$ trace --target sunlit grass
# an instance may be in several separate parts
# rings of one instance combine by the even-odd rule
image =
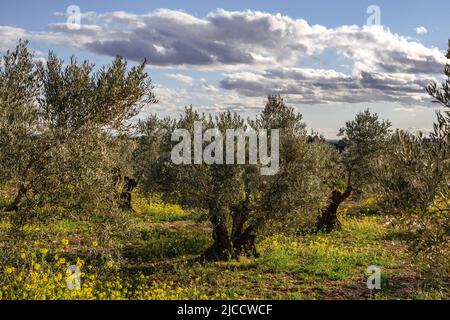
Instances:
[[[212,242],[210,225],[198,215],[184,210],[176,205],[166,204],[159,200],[148,201],[138,195],[133,202],[133,210],[128,213],[133,221],[132,236],[123,244],[121,261],[99,260],[95,253],[103,244],[97,239],[89,223],[66,218],[53,220],[44,224],[35,223],[25,226],[26,247],[25,259],[21,259],[21,251],[16,252],[0,267],[0,299],[240,299],[302,299],[341,298],[343,293],[355,298],[380,299],[402,298],[415,299],[448,299],[448,290],[425,291],[412,286],[411,291],[399,292],[396,276],[402,272],[407,262],[404,239],[391,236],[393,229],[384,215],[356,215],[340,212],[342,230],[327,234],[314,234],[298,236],[288,236],[281,234],[258,239],[259,257],[243,257],[227,262],[204,263],[197,259]],[[371,293],[366,287],[366,267],[377,264],[382,270],[383,290]],[[82,286],[80,290],[69,290],[66,285],[66,267],[79,263],[82,274]],[[6,236],[10,224],[5,219],[0,221],[0,235]]]
[[[191,218],[191,213],[184,210],[178,205],[165,203],[157,198],[151,200],[141,197],[137,196],[134,197],[132,205],[134,210],[139,214],[144,215],[150,220],[157,222],[172,221],[187,220]]]
[[[138,300],[142,299],[149,300],[184,300],[237,298],[236,294],[228,298],[226,293],[219,291],[211,295],[201,278],[188,279],[185,284],[174,283],[173,281],[156,280],[150,276],[142,274],[125,275],[114,269],[114,263],[108,262],[102,267],[95,267],[78,258],[73,261],[69,261],[57,255],[53,255],[48,249],[42,248],[28,255],[22,252],[21,257],[24,263],[20,267],[6,266],[0,271],[0,299],[15,300],[25,299],[30,300],[71,300],[75,299],[84,300],[124,300],[131,299]],[[70,288],[67,284],[74,275],[66,270],[70,265],[77,266],[80,271],[80,286]]]
[[[374,218],[365,218],[361,220],[352,218],[343,221],[343,229],[328,235],[320,234],[312,236],[306,236],[300,239],[279,235],[265,239],[260,245],[261,257],[258,264],[271,271],[291,272],[302,278],[325,278],[333,280],[340,280],[371,265],[376,265],[382,267],[391,267],[395,265],[395,260],[378,240],[387,232]]]

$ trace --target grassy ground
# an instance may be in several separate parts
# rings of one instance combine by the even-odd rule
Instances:
[[[107,268],[98,269],[94,261],[85,258],[100,245],[96,242],[91,226],[68,220],[57,221],[50,224],[29,226],[26,230],[28,250],[24,251],[21,256],[27,267],[20,269],[5,265],[1,271],[3,278],[0,288],[0,298],[11,299],[191,299],[450,299],[448,288],[437,290],[423,290],[420,279],[406,253],[403,233],[389,225],[389,217],[371,214],[370,203],[354,203],[341,212],[342,230],[328,235],[323,234],[297,237],[287,237],[281,234],[261,239],[258,244],[259,258],[242,258],[237,261],[214,263],[200,263],[197,258],[210,244],[210,227],[201,213],[184,211],[180,207],[140,198],[134,201],[135,237],[129,239],[123,251],[124,263],[119,267],[106,263]],[[64,270],[69,264],[78,264],[82,271],[82,289],[67,291]],[[366,284],[368,275],[365,270],[372,264],[381,268],[382,290],[369,291]],[[0,230],[6,230],[9,224],[2,221]]]

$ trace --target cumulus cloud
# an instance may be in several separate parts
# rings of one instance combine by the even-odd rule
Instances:
[[[16,46],[19,39],[24,39],[27,37],[27,33],[25,29],[20,28],[5,26],[0,26],[0,50],[3,51],[14,48]]]
[[[211,86],[205,84],[205,86],[190,88],[190,90],[180,89],[174,89],[161,86],[155,86],[155,93],[158,97],[159,103],[151,106],[152,111],[175,112],[182,110],[185,106],[194,105],[196,109],[202,112],[221,112],[225,111],[250,112],[262,109],[265,103],[265,97],[248,97],[242,96],[235,92],[230,91],[208,90]]]
[[[345,26],[334,28],[328,28],[318,25],[311,25],[303,19],[293,19],[287,16],[254,11],[226,11],[220,9],[209,14],[204,18],[198,18],[184,12],[165,9],[161,9],[145,14],[134,14],[123,12],[114,12],[99,14],[91,12],[83,19],[88,22],[78,30],[71,29],[64,23],[50,25],[51,32],[39,35],[44,39],[66,43],[70,40],[74,46],[82,46],[94,52],[113,56],[120,54],[130,59],[140,61],[146,58],[150,64],[158,66],[190,66],[224,68],[248,66],[264,68],[268,65],[275,66],[295,66],[306,57],[316,57],[327,49],[352,60],[355,67],[389,72],[398,71],[433,73],[440,69],[443,61],[443,54],[436,48],[429,48],[419,43],[391,32],[380,26]]]
[[[210,93],[215,93],[219,92],[219,89],[213,85],[212,84],[202,83],[202,87],[203,91]]]
[[[412,74],[400,74],[390,75],[383,73],[370,72],[364,71],[355,75],[349,75],[331,70],[291,68],[283,69],[270,69],[260,73],[246,72],[228,74],[220,83],[222,88],[229,90],[234,90],[245,96],[257,96],[263,94],[278,94],[290,96],[290,100],[298,103],[313,104],[324,104],[340,102],[357,103],[361,102],[394,101],[407,104],[412,103],[419,103],[427,98],[424,88],[429,81],[427,77],[423,78]]]
[[[421,27],[417,27],[415,30],[418,35],[420,35],[427,34],[428,32],[427,28],[423,26],[419,26]]]
[[[70,29],[65,23],[51,24],[48,32],[30,33],[33,39],[75,48],[88,50],[95,53],[113,56],[118,54],[135,61],[146,59],[150,65],[162,67],[179,67],[226,72],[220,84],[221,88],[251,99],[273,93],[289,95],[296,101],[312,104],[336,102],[350,102],[399,101],[403,103],[419,103],[425,100],[424,86],[440,72],[447,60],[439,49],[426,46],[418,42],[394,33],[381,26],[344,26],[329,28],[319,25],[311,25],[304,19],[294,19],[284,15],[253,11],[227,11],[219,9],[202,18],[177,10],[160,9],[146,14],[136,14],[124,12],[85,13],[83,17],[84,24],[77,30]],[[331,53],[334,57],[347,60],[350,71],[346,73],[330,70],[306,68],[305,61],[313,59],[321,60],[321,55]],[[209,94],[222,94],[216,86],[203,84],[200,91]],[[167,76],[190,85],[193,80],[181,74],[167,74]],[[0,28],[0,45],[3,38]]]
[[[165,74],[165,77],[171,78],[189,85],[190,86],[192,86],[194,79],[191,77],[183,74],[175,73],[167,73],[169,74]]]

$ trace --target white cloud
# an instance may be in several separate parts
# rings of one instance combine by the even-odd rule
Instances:
[[[404,71],[413,73],[417,71],[432,73],[441,68],[444,55],[436,48],[429,48],[419,43],[391,32],[380,26],[345,26],[330,28],[318,25],[310,25],[304,19],[293,19],[287,16],[256,11],[226,11],[220,9],[211,13],[204,18],[198,18],[184,12],[165,9],[161,9],[142,15],[123,12],[113,12],[98,14],[91,12],[84,17],[85,22],[80,30],[71,30],[63,23],[49,25],[52,32],[33,34],[36,38],[54,43],[58,42],[66,45],[81,46],[94,52],[113,56],[120,54],[132,60],[141,61],[146,57],[150,64],[158,66],[187,66],[206,69],[210,68],[226,70],[248,68],[264,69],[268,66],[295,67],[307,57],[319,57],[326,49],[351,60],[355,69],[369,68],[373,71]]]
[[[265,104],[265,97],[248,97],[242,96],[235,92],[230,91],[206,90],[203,86],[199,87],[193,87],[188,90],[184,89],[174,89],[156,85],[155,89],[155,93],[160,103],[151,106],[152,111],[175,112],[179,112],[186,106],[193,105],[202,112],[221,112],[231,110],[229,111],[244,112],[253,112],[257,110],[261,110]]]
[[[218,108],[224,108],[224,103],[218,106],[219,98],[235,102],[237,95],[247,102],[270,93],[278,93],[289,96],[299,103],[318,104],[338,102],[354,103],[359,102],[395,101],[407,104],[419,104],[428,101],[423,87],[438,75],[447,61],[440,49],[426,46],[409,38],[396,34],[381,26],[344,26],[329,28],[319,25],[311,25],[303,19],[294,19],[287,16],[256,11],[227,11],[219,9],[201,18],[176,10],[161,9],[145,14],[135,14],[121,11],[102,13],[91,12],[84,14],[82,27],[78,30],[71,30],[63,23],[49,25],[50,32],[29,32],[22,29],[7,27],[0,27],[0,45],[11,44],[16,34],[36,40],[111,56],[119,54],[131,60],[140,61],[147,57],[148,64],[159,67],[171,67],[226,72],[220,84],[221,90],[211,84],[203,84],[198,89],[199,98],[210,102]],[[348,73],[329,70],[307,68],[303,61],[314,59],[319,61],[325,52],[329,63],[329,53],[338,58],[345,59],[350,69]],[[192,86],[194,80],[187,75],[170,72],[167,76]],[[217,99],[209,98],[213,93]]]
[[[399,112],[414,113],[416,112],[415,108],[407,107],[396,107],[398,108],[394,108],[393,111]]]
[[[423,35],[428,33],[428,31],[426,27],[422,26],[418,27],[415,30],[418,35]]]
[[[25,40],[26,36],[27,38],[27,33],[25,29],[20,28],[5,26],[0,26],[0,51],[6,51],[6,50],[14,48],[17,44],[19,39]]]
[[[202,87],[205,92],[211,93],[215,93],[219,92],[219,89],[214,86],[215,85],[204,83],[202,83]]]
[[[229,90],[234,90],[245,96],[255,96],[273,94],[278,94],[290,96],[290,100],[297,103],[310,104],[324,104],[344,102],[351,103],[385,101],[394,101],[405,104],[417,104],[429,100],[424,88],[432,79],[426,75],[419,76],[401,73],[391,74],[364,71],[354,75],[349,75],[331,70],[296,68],[285,68],[281,69],[271,69],[255,73],[250,72],[230,73],[221,81],[221,88]]]
[[[171,78],[189,85],[191,87],[194,81],[194,80],[192,77],[185,75],[177,73],[170,73],[163,76],[170,78]]]

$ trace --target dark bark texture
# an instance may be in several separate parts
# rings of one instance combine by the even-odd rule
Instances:
[[[255,233],[256,229],[256,225],[250,225],[246,226],[250,212],[249,203],[246,201],[238,206],[232,208],[231,213],[232,222],[231,233],[228,230],[225,217],[227,213],[226,210],[218,210],[213,206],[210,210],[210,220],[213,226],[213,245],[209,247],[203,255],[203,259],[215,261],[225,261],[230,259],[239,257],[240,255],[257,256],[255,241],[256,237]]]
[[[124,183],[122,191],[119,198],[121,203],[121,208],[124,209],[132,211],[132,192],[137,185],[137,181],[134,179],[128,177],[124,177]]]
[[[330,198],[330,202],[328,206],[324,208],[320,217],[317,223],[317,229],[316,227],[317,232],[322,231],[330,234],[333,230],[337,230],[341,229],[341,224],[337,216],[337,212],[339,207],[351,194],[353,189],[350,184],[343,193],[337,190],[333,190]]]
[[[228,232],[225,219],[225,213],[223,209],[220,209],[213,205],[209,208],[210,221],[213,226],[213,243],[206,251],[203,255],[203,260],[214,261],[224,261],[229,260],[232,254],[232,244]]]
[[[257,254],[255,243],[255,231],[256,227],[252,225],[245,227],[245,225],[248,221],[251,210],[250,205],[247,199],[239,205],[232,209],[232,219],[233,223],[232,226],[231,237],[233,245],[233,251],[234,257],[238,257],[239,255],[256,256]]]
[[[19,210],[18,209],[18,207],[23,197],[26,196],[28,189],[23,183],[20,183],[17,188],[17,193],[14,199],[11,204],[7,205],[4,209],[5,212],[10,212]]]

